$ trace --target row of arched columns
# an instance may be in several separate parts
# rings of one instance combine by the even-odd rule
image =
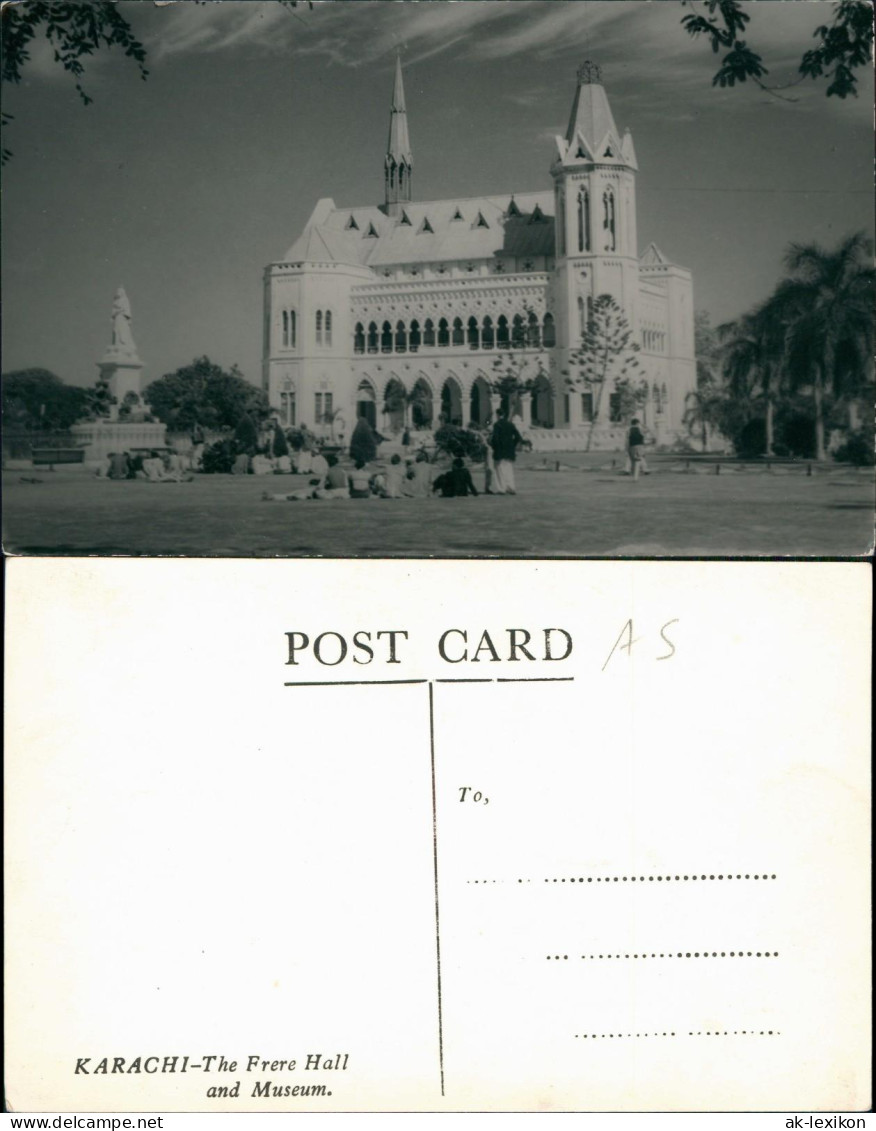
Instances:
[[[379,382],[366,373],[360,378],[356,395],[356,416],[365,416],[378,431],[398,432],[406,429],[434,429],[445,423],[465,427],[485,427],[494,421],[501,406],[520,418],[526,426],[552,426],[554,422],[554,394],[549,380],[543,376],[537,377],[534,392],[522,394],[512,403],[503,403],[502,397],[492,391],[491,382],[481,371],[464,381],[455,374],[448,374],[437,384],[424,371],[403,377],[393,372]]]
[[[527,314],[499,315],[495,320],[489,315],[479,318],[475,316],[418,320],[410,320],[357,322],[354,329],[353,347],[356,354],[397,353],[417,352],[421,349],[446,348],[454,347],[480,350],[553,347],[556,343],[556,330],[552,314],[546,313],[542,320],[533,310]]]

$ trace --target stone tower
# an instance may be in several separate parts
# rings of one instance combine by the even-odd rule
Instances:
[[[397,58],[391,109],[389,135],[385,160],[385,211],[388,216],[398,216],[402,205],[412,200],[412,156],[409,137],[400,57]]]
[[[598,65],[587,60],[578,70],[577,87],[565,137],[556,137],[557,156],[551,169],[555,188],[556,262],[556,301],[559,339],[573,350],[579,343],[587,321],[589,305],[598,295],[609,293],[623,310],[634,333],[638,337],[638,300],[639,278],[636,221],[636,158],[629,130],[621,137],[615,124]]]

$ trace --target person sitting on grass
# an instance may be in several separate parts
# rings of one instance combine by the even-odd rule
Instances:
[[[311,474],[317,476],[323,477],[327,475],[330,465],[325,456],[318,450],[313,452],[311,463]]]
[[[401,462],[401,456],[396,452],[391,458],[390,463],[385,472],[383,479],[382,497],[395,499],[403,497],[403,491],[405,472]]]
[[[462,457],[457,456],[453,461],[452,467],[436,478],[432,486],[433,492],[440,489],[442,497],[463,497],[468,495],[477,496],[478,493],[474,485],[470,471],[465,465]]]
[[[431,493],[432,468],[428,461],[427,453],[422,449],[417,452],[416,457],[412,465],[410,465],[404,487],[404,493],[409,496],[419,498],[429,498]]]
[[[349,493],[351,498],[358,499],[371,497],[371,477],[363,459],[357,459],[355,465],[354,469],[349,475],[349,480],[350,488]]]
[[[313,497],[320,499],[334,499],[349,498],[350,494],[348,478],[347,474],[339,464],[337,457],[333,454],[329,454],[326,459],[328,469],[323,486],[315,491]]]

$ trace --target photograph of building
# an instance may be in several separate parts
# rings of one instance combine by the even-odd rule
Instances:
[[[640,0],[370,0],[225,0],[221,3],[94,0],[87,6],[10,4],[3,9],[3,546],[12,553],[366,557],[866,556],[874,546],[874,294],[872,5],[865,0],[706,5]]]
[[[593,391],[580,392],[568,386],[569,355],[579,346],[598,295],[611,295],[624,314],[641,352],[639,381],[647,390],[640,413],[663,444],[681,435],[686,398],[696,385],[691,272],[671,261],[654,243],[639,251],[636,209],[637,161],[631,133],[616,126],[599,65],[588,61],[579,67],[567,131],[544,156],[553,185],[544,191],[420,201],[415,190],[416,176],[400,58],[396,63],[384,167],[384,202],[339,208],[329,196],[318,201],[303,232],[280,260],[265,271],[264,386],[283,423],[345,434],[360,415],[383,434],[438,426],[438,422],[485,427],[495,415],[492,364],[498,351],[520,351],[521,372],[535,382],[514,407],[536,448],[584,448],[593,430],[593,446],[618,447],[625,429],[612,394],[602,400],[596,421]]]

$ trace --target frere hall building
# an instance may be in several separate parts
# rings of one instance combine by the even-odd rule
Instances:
[[[609,293],[622,309],[640,349],[635,381],[648,389],[639,414],[661,443],[680,435],[686,395],[696,386],[691,272],[671,262],[653,243],[639,251],[636,217],[637,162],[631,134],[618,132],[597,65],[580,66],[566,134],[558,138],[549,171],[554,187],[541,191],[417,201],[401,67],[397,61],[385,159],[383,204],[338,207],[330,197],[317,203],[303,232],[280,260],[267,266],[264,278],[264,386],[283,423],[344,437],[362,414],[387,437],[405,428],[435,429],[441,421],[484,427],[496,412],[497,398],[491,391],[495,358],[512,352],[523,377],[536,377],[535,389],[514,407],[537,450],[584,447],[598,398],[596,391],[568,386],[569,355],[579,345],[593,299]],[[622,447],[626,428],[608,382],[594,427],[594,447]]]

